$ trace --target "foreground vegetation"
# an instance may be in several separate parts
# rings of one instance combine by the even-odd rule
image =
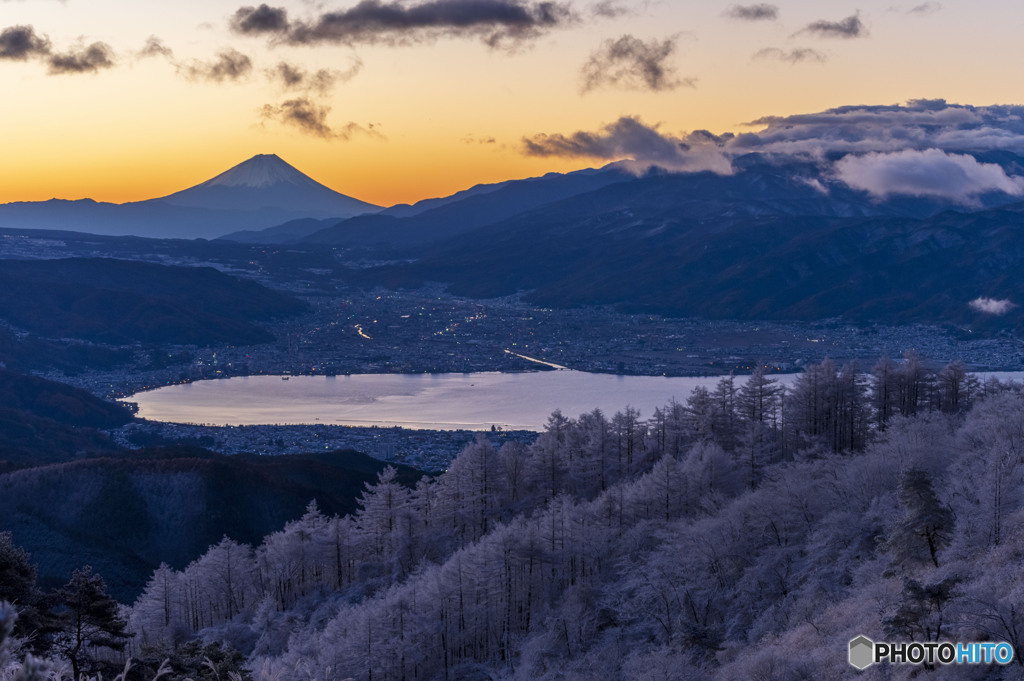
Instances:
[[[362,493],[360,511],[344,516],[326,516],[312,503],[303,517],[251,547],[225,538],[180,572],[162,565],[124,617],[131,636],[120,653],[102,645],[87,646],[89,665],[122,664],[124,655],[136,658],[132,672],[151,679],[164,659],[182,659],[202,645],[247,656],[246,670],[263,679],[588,679],[719,679],[905,678],[1018,679],[1023,665],[923,668],[882,665],[858,674],[847,662],[847,642],[862,633],[875,641],[1008,641],[1019,651],[1024,625],[1024,582],[1019,569],[1024,550],[1024,396],[1018,386],[981,385],[956,365],[931,373],[912,357],[900,363],[881,361],[868,379],[827,362],[808,369],[788,391],[758,372],[741,385],[727,377],[712,391],[697,389],[684,403],[671,403],[644,421],[631,407],[609,418],[597,410],[571,419],[556,412],[534,445],[507,444],[495,451],[484,439],[466,448],[443,475],[407,487],[388,468]],[[57,638],[21,633],[59,661]]]

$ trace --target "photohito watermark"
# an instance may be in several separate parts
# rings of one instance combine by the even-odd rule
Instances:
[[[891,663],[908,664],[994,664],[1006,665],[1013,661],[1015,652],[1013,646],[1005,642],[994,643],[990,642],[953,643],[949,642],[875,642],[862,635],[849,641],[849,663],[860,671],[873,664],[887,661]]]

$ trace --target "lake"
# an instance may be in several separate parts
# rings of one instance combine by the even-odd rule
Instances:
[[[331,377],[323,376],[255,376],[197,381],[138,393],[124,400],[138,404],[140,417],[157,421],[211,425],[312,424],[394,427],[417,429],[489,429],[492,425],[506,429],[541,430],[554,409],[572,418],[598,407],[609,416],[629,405],[640,410],[643,419],[651,416],[655,407],[663,407],[673,397],[682,403],[697,385],[713,388],[721,377],[668,377],[622,376],[571,371],[546,371],[515,373],[427,374],[361,374]],[[782,382],[790,382],[795,375],[780,375]],[[738,386],[747,378],[737,377]]]
[[[322,376],[255,376],[197,381],[141,392],[123,400],[138,404],[140,417],[156,421],[212,425],[314,424],[448,430],[481,430],[496,426],[504,429],[541,430],[552,412],[558,408],[569,418],[599,408],[609,416],[629,405],[639,410],[642,418],[652,417],[655,407],[662,407],[673,398],[683,403],[697,385],[713,389],[721,377],[659,377],[598,374],[567,370],[517,373],[427,374],[362,374],[332,377]],[[1002,380],[1021,380],[1023,373],[979,374],[980,378],[994,376]],[[774,375],[781,383],[790,384],[798,374]],[[737,388],[747,381],[746,376],[737,376]]]

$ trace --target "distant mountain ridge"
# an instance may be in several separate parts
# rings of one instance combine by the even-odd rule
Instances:
[[[1011,194],[983,195],[970,207],[939,197],[894,196],[884,201],[809,173],[814,168],[753,157],[732,177],[707,173],[652,176],[613,184],[554,203],[409,251],[409,262],[352,272],[353,281],[364,286],[415,287],[427,282],[445,282],[452,293],[481,299],[523,292],[529,301],[552,308],[610,304],[626,311],[718,319],[821,319],[839,317],[865,321],[947,323],[982,328],[1024,328],[1024,287],[1018,274],[1024,267],[1024,203]],[[1007,301],[1004,315],[991,314],[973,300]],[[1011,154],[1002,161],[1016,165],[1021,159]]]
[[[560,203],[580,198],[580,208],[585,214],[598,205],[603,211],[634,210],[647,213],[653,208],[681,219],[720,220],[759,216],[880,217],[927,217],[949,209],[968,211],[1001,205],[1019,198],[999,192],[979,195],[973,208],[964,207],[952,196],[895,194],[880,198],[839,181],[828,165],[815,161],[753,153],[732,159],[733,174],[708,172],[671,173],[654,166],[639,172],[634,163],[613,163],[605,167],[476,186],[443,198],[425,200],[413,205],[396,205],[373,214],[360,215],[320,229],[313,223],[282,225],[260,232],[232,233],[222,238],[254,243],[304,243],[346,247],[406,250],[405,257],[417,257],[419,248],[432,248],[444,241],[526,215],[549,210],[557,213]],[[995,164],[1014,174],[1021,169],[1023,158],[1008,152],[977,154],[979,162]]]
[[[253,157],[214,177],[193,187],[159,198],[121,204],[97,202],[90,199],[72,201],[55,199],[49,201],[0,204],[0,227],[14,229],[65,230],[117,236],[131,235],[155,238],[200,238],[211,239],[240,230],[260,230],[300,218],[335,218],[339,220],[365,213],[379,211],[380,207],[337,192],[310,178],[274,154],[262,154]]]

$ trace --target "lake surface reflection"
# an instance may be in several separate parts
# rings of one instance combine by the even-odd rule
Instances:
[[[609,416],[629,405],[640,410],[643,419],[651,416],[655,407],[663,407],[672,397],[683,403],[697,385],[713,388],[721,377],[665,377],[621,376],[571,371],[546,371],[518,373],[426,374],[363,374],[344,376],[291,376],[287,381],[278,376],[254,376],[200,381],[138,393],[124,400],[138,404],[140,417],[157,421],[213,425],[320,424],[438,429],[487,429],[493,425],[506,429],[541,430],[552,412],[557,409],[570,418],[598,407]],[[778,376],[787,384],[794,375]],[[737,387],[747,378],[737,377]]]
[[[629,405],[640,410],[642,419],[651,417],[655,408],[664,406],[673,398],[683,403],[697,385],[713,389],[721,377],[660,377],[607,375],[565,370],[518,373],[425,374],[362,374],[332,377],[318,376],[256,376],[200,381],[138,393],[124,400],[138,404],[140,417],[156,421],[212,425],[315,424],[449,430],[459,429],[480,430],[496,426],[505,429],[541,430],[555,409],[572,418],[599,407],[609,417]],[[993,375],[1001,380],[1021,380],[1022,374],[1014,373],[978,374],[983,379]],[[798,374],[772,376],[783,384],[790,385]],[[737,388],[747,381],[746,376],[737,376]]]

